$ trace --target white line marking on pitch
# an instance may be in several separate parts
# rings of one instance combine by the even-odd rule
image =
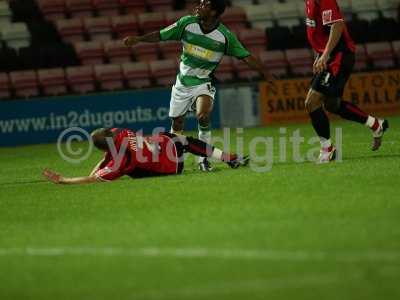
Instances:
[[[327,261],[350,262],[368,261],[393,262],[400,262],[400,251],[364,251],[366,250],[341,252],[342,251],[328,251],[266,250],[258,249],[254,250],[244,249],[223,249],[201,248],[161,248],[157,247],[141,248],[93,247],[27,247],[25,248],[0,248],[0,256],[42,256],[46,257],[57,256],[108,256],[121,257],[125,256],[142,257],[160,257],[183,258],[205,258],[228,259],[257,260],[282,261],[304,262],[311,261]]]

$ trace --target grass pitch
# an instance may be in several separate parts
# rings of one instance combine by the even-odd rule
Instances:
[[[400,141],[400,118],[390,118],[391,127],[379,152],[370,152],[371,134],[367,129],[352,123],[336,122],[331,126],[343,128],[343,162],[317,166],[310,162],[298,163],[291,161],[292,147],[288,141],[286,162],[279,162],[278,142],[274,143],[274,165],[269,173],[257,173],[249,169],[231,170],[221,164],[216,165],[216,171],[210,174],[199,174],[192,159],[187,162],[184,175],[136,180],[126,179],[112,183],[81,186],[57,186],[43,181],[40,172],[46,166],[69,176],[79,176],[88,173],[101,154],[96,153],[80,165],[72,165],[61,160],[54,145],[46,145],[0,149],[0,299],[173,299],[283,299],[400,299]],[[245,146],[256,136],[272,136],[276,142],[282,135],[277,127],[244,130]],[[310,125],[288,126],[287,137],[298,127],[306,138],[314,136]],[[311,146],[303,143],[300,153],[305,154]],[[259,144],[258,153],[262,154],[265,148]]]

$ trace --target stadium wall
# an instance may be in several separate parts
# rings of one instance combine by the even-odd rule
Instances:
[[[79,127],[88,131],[101,127],[121,127],[142,130],[146,134],[151,133],[154,128],[164,127],[168,132],[170,128],[170,121],[168,116],[170,97],[170,89],[161,89],[157,90],[115,92],[102,94],[79,96],[72,96],[26,100],[17,100],[0,102],[0,146],[11,146],[55,142],[63,131],[72,127]],[[185,125],[187,130],[197,129],[197,123],[193,115],[189,115]],[[219,128],[219,108],[217,105],[212,117],[214,127]]]

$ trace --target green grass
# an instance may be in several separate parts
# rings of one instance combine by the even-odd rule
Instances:
[[[0,299],[172,299],[230,299],[400,299],[400,253],[400,118],[391,118],[391,127],[379,152],[370,152],[371,135],[368,130],[355,124],[338,122],[331,125],[343,128],[343,162],[319,166],[312,163],[277,162],[269,173],[255,173],[251,169],[231,170],[219,163],[212,174],[199,174],[192,159],[187,162],[184,175],[136,180],[126,179],[111,183],[80,186],[57,186],[43,181],[40,172],[46,166],[71,177],[87,174],[99,156],[98,152],[80,165],[68,164],[59,158],[55,145],[46,145],[0,149]],[[255,136],[273,136],[276,142],[281,135],[277,127],[245,130],[245,145]],[[288,126],[288,134],[299,127],[307,139],[313,135],[310,125]],[[274,144],[274,159],[278,160],[277,143]],[[311,146],[304,144],[301,148],[303,155]],[[291,157],[292,151],[289,145],[287,155]],[[262,153],[264,149],[260,146],[257,153]]]

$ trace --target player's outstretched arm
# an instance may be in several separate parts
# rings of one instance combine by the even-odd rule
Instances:
[[[160,33],[159,31],[155,31],[144,35],[142,36],[129,36],[125,38],[124,39],[123,41],[126,46],[128,47],[132,47],[141,42],[155,43],[160,41]]]
[[[245,57],[243,60],[252,68],[262,74],[264,78],[267,82],[272,83],[275,79],[268,71],[263,64],[259,59],[252,55]]]
[[[93,174],[92,176],[80,177],[68,178],[48,169],[45,169],[43,172],[44,177],[49,181],[54,183],[57,184],[84,184],[98,182],[96,177]]]

